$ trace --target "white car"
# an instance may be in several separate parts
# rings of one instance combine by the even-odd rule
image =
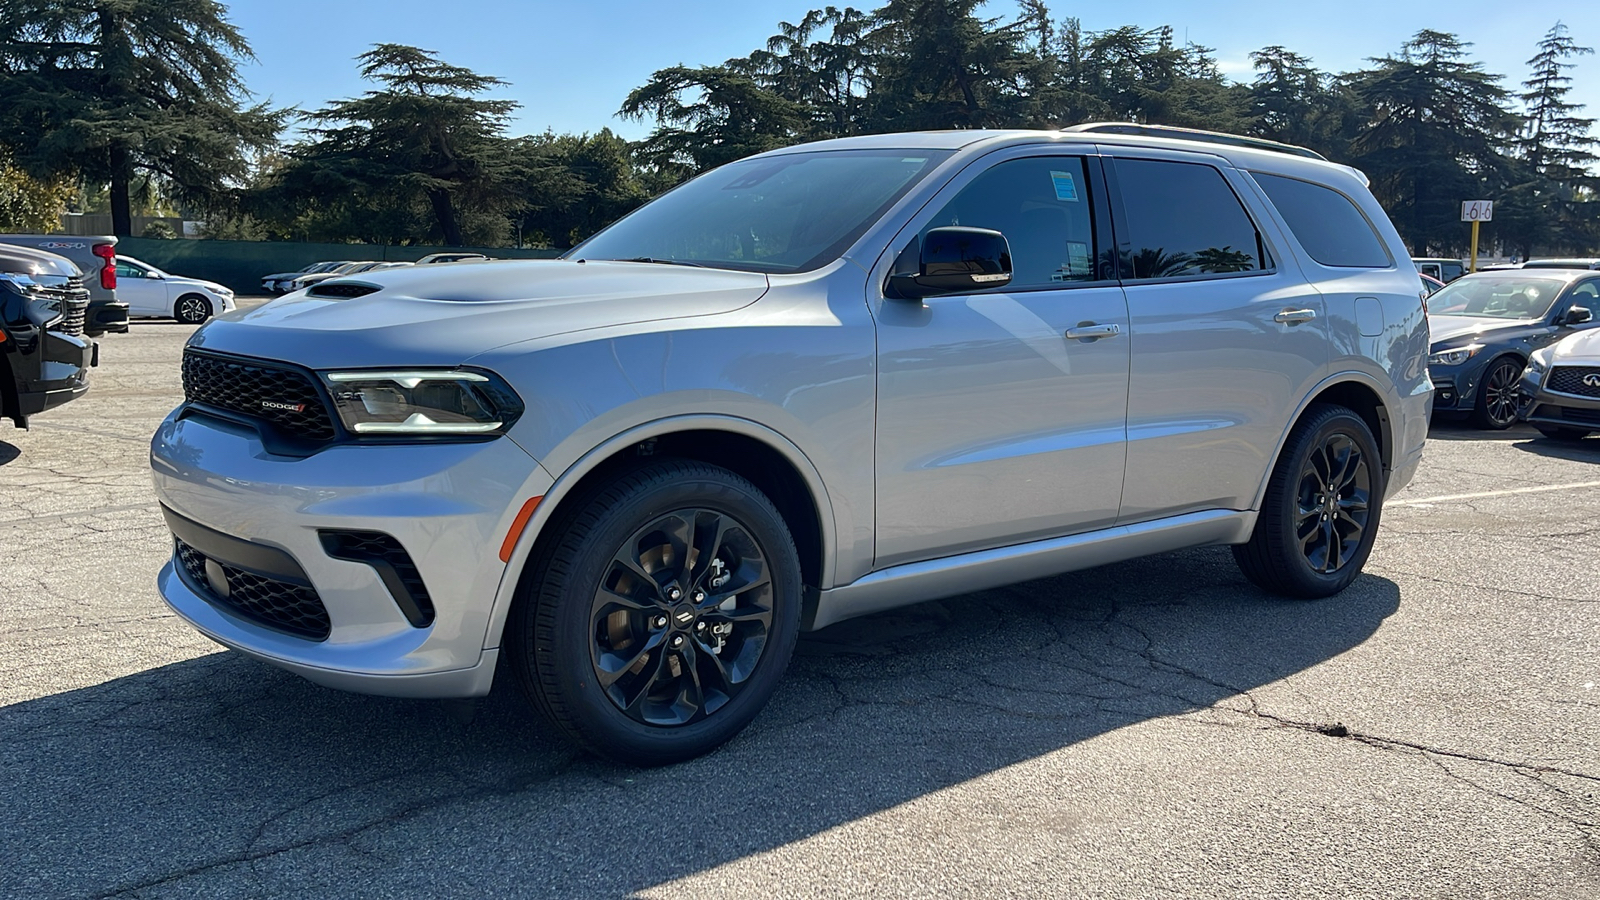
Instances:
[[[234,292],[218,283],[169,274],[147,263],[119,254],[116,258],[117,296],[129,304],[129,315],[136,317],[171,317],[184,324],[199,324],[211,317],[235,309]]]

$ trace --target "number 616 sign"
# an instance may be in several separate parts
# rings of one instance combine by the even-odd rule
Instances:
[[[1490,200],[1471,200],[1462,202],[1461,221],[1468,222],[1487,222],[1492,220],[1492,216],[1494,201]]]

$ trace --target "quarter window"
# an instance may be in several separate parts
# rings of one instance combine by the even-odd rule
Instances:
[[[1164,161],[1119,159],[1114,162],[1131,245],[1130,270],[1133,281],[1259,271],[1265,268],[1262,245],[1255,226],[1220,172],[1209,165]]]
[[[1298,179],[1262,173],[1253,173],[1256,180],[1271,200],[1309,256],[1322,265],[1331,267],[1388,268],[1392,262],[1390,256],[1369,222],[1346,196],[1336,191]]]
[[[957,225],[999,230],[1009,242],[1014,275],[1007,289],[1060,287],[1069,283],[1095,281],[1095,245],[1092,213],[1084,160],[1080,157],[1034,157],[1001,162],[978,176],[945,205],[923,229],[923,235],[932,228]]]

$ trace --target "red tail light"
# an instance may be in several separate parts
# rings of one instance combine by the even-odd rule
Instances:
[[[102,288],[113,291],[116,287],[115,250],[114,245],[102,243],[93,246],[92,251],[94,255],[105,260],[100,270],[100,283]]]

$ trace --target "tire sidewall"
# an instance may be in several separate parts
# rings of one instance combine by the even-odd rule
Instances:
[[[534,641],[532,660],[542,684],[553,683],[584,742],[600,752],[630,760],[674,761],[700,755],[731,738],[746,726],[767,703],[782,678],[798,634],[803,589],[798,556],[786,525],[770,502],[743,479],[724,471],[701,467],[706,470],[679,480],[650,483],[601,513],[593,528],[576,541],[562,543],[577,552],[573,565],[560,578],[546,579],[536,599],[550,616],[550,641]],[[724,706],[697,723],[681,726],[650,726],[631,719],[613,703],[596,682],[592,663],[591,600],[614,554],[637,529],[658,516],[691,507],[713,510],[733,517],[749,531],[767,558],[773,586],[773,622],[762,656],[745,687]]]
[[[1385,474],[1376,441],[1365,421],[1352,411],[1340,407],[1331,408],[1312,421],[1297,437],[1286,460],[1292,467],[1277,499],[1279,521],[1286,533],[1281,537],[1285,548],[1299,564],[1294,576],[1310,587],[1315,586],[1315,594],[1328,595],[1341,591],[1359,575],[1374,545],[1380,524],[1385,486]],[[1298,490],[1301,474],[1312,451],[1321,446],[1336,433],[1346,435],[1356,442],[1365,459],[1373,483],[1369,499],[1369,513],[1360,545],[1349,561],[1333,574],[1317,572],[1301,550],[1294,534],[1298,504]]]
[[[1493,421],[1488,406],[1488,394],[1490,380],[1496,369],[1508,364],[1521,371],[1521,361],[1517,356],[1503,355],[1490,361],[1483,370],[1472,415],[1475,424],[1482,428],[1493,430],[1501,430],[1509,427],[1516,422],[1516,411],[1514,408],[1511,418],[1503,424]],[[1516,376],[1515,372],[1511,383],[1514,389]]]
[[[211,318],[215,311],[215,306],[210,299],[198,294],[186,294],[179,297],[174,305],[174,318],[183,324],[200,324]],[[198,299],[206,305],[206,313],[198,319],[184,316],[181,311],[185,301]]]

